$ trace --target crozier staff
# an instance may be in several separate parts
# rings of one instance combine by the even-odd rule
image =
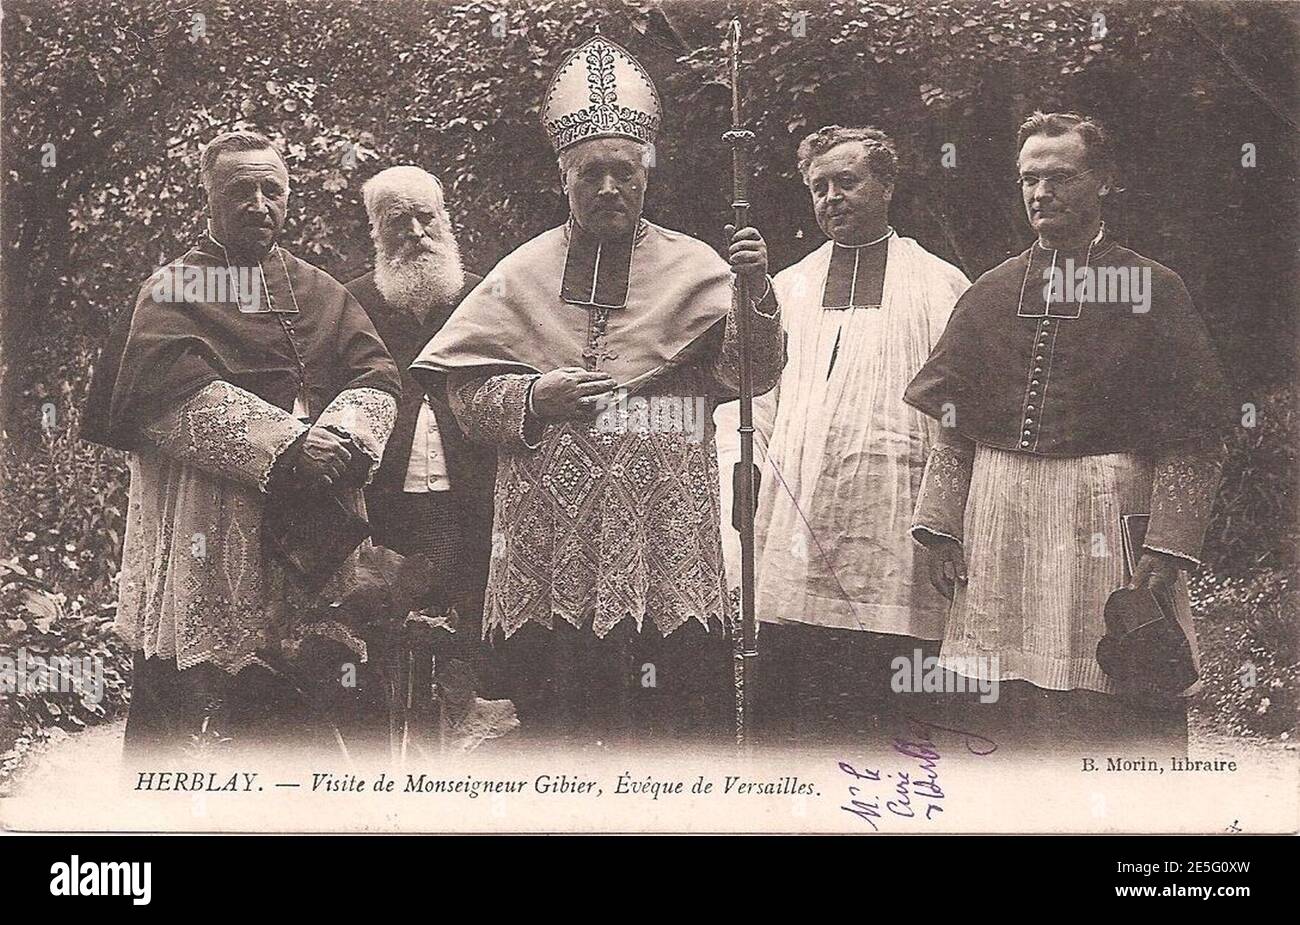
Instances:
[[[723,733],[731,713],[730,661],[725,629],[731,615],[720,548],[718,468],[709,415],[704,439],[680,429],[600,424],[596,419],[618,389],[690,402],[734,397],[738,389],[740,350],[735,311],[750,313],[755,392],[771,388],[784,362],[779,312],[766,272],[766,246],[755,228],[732,234],[729,266],[707,244],[648,221],[641,215],[660,113],[659,97],[648,75],[626,50],[598,34],[564,59],[545,96],[543,118],[557,155],[572,216],[506,256],[472,292],[411,368],[433,396],[444,391],[467,435],[497,451],[494,542],[484,614],[484,634],[492,640],[501,692],[515,701],[525,730],[603,741],[619,736]],[[733,274],[745,275],[754,300],[733,310]]]

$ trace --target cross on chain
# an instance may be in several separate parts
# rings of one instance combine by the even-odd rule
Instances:
[[[583,358],[592,370],[598,369],[602,361],[616,359],[618,354],[613,352],[609,352],[602,341],[606,334],[608,318],[608,309],[602,308],[590,308],[590,333],[588,343],[582,354]]]

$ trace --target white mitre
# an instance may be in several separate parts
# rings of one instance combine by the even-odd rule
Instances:
[[[548,88],[542,108],[542,119],[556,153],[580,141],[603,137],[625,138],[653,144],[660,124],[661,106],[657,91],[649,75],[629,52],[597,32],[594,36],[568,55],[560,65]]]

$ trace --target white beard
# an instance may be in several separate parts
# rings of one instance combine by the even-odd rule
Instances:
[[[377,289],[389,304],[414,313],[423,319],[433,306],[449,303],[461,290],[466,282],[458,241],[449,234],[434,240],[434,247],[413,254],[408,252],[396,257],[391,256],[381,244],[378,248],[374,279]]]

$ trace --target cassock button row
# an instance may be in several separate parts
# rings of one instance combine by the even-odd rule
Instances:
[[[1033,423],[1033,419],[1029,417],[1025,418],[1025,425],[1032,425]]]
[[[1028,447],[1030,442],[1026,440],[1022,440],[1021,445],[1023,447]]]
[[[1037,386],[1040,384],[1040,380],[1034,378],[1031,382],[1032,387],[1033,386]]]
[[[1036,375],[1042,372],[1042,368],[1040,367],[1035,367],[1033,371]]]
[[[1033,404],[1029,404],[1028,406],[1027,404],[1027,411],[1031,411],[1035,410],[1035,406]],[[1032,392],[1031,395],[1033,394]]]

